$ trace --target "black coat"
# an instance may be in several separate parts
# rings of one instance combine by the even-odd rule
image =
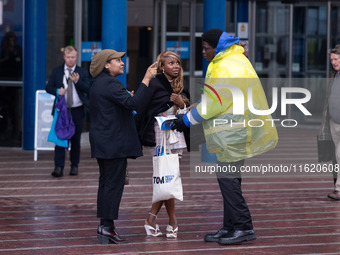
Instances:
[[[95,80],[90,89],[90,115],[91,125],[90,132],[91,156],[95,158],[107,159],[124,158],[135,158],[143,155],[138,137],[133,115],[133,110],[138,110],[138,105],[141,105],[149,90],[143,82],[133,98],[127,91],[121,82],[117,78],[110,76],[107,72],[102,72]]]
[[[89,74],[87,70],[78,66],[76,66],[74,72],[77,72],[79,75],[79,79],[77,83],[75,83],[75,87],[78,95],[83,104],[87,107],[89,106],[89,102],[88,95],[90,88]],[[56,96],[56,93],[57,89],[64,88],[64,82],[63,84],[64,74],[64,64],[53,69],[52,73],[46,86],[45,89],[48,93],[53,95]],[[53,107],[52,111],[52,115],[54,113],[55,103],[55,101]]]
[[[174,105],[174,104],[170,99],[171,94],[174,93],[170,83],[167,79],[164,74],[158,74],[150,81],[149,92],[143,103],[143,106],[136,116],[136,125],[138,130],[138,134],[141,141],[142,145],[149,146],[155,146],[155,135],[154,126],[155,118],[158,114],[166,111]],[[189,89],[186,83],[184,83],[184,88],[181,94],[190,99]]]

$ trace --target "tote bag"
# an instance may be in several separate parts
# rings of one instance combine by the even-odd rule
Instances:
[[[56,103],[55,106],[58,111],[58,115],[57,120],[55,126],[55,132],[58,137],[58,138],[62,139],[67,140],[71,139],[75,133],[75,126],[73,122],[71,112],[68,110],[65,99],[65,95],[59,97],[59,102]]]
[[[52,125],[50,131],[48,135],[47,141],[55,143],[56,145],[64,148],[68,148],[68,140],[64,139],[61,139],[56,135],[55,128],[58,116],[58,112],[56,108],[55,107],[54,114]],[[58,93],[59,89],[57,90],[56,103],[58,102]]]
[[[165,133],[163,130],[162,142],[161,147],[162,155],[153,157],[153,192],[152,203],[160,201],[167,200],[173,198],[183,201],[183,191],[180,173],[179,166],[179,159],[178,154],[167,154],[167,148],[166,150],[167,142]]]

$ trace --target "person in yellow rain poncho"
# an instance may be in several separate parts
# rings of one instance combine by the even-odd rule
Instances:
[[[186,131],[190,126],[202,123],[208,151],[216,154],[219,169],[227,169],[231,171],[216,172],[217,177],[224,203],[224,214],[223,227],[215,233],[205,235],[205,242],[217,242],[221,244],[232,244],[256,239],[251,217],[247,204],[242,194],[241,185],[241,169],[246,159],[265,152],[275,147],[278,140],[277,132],[273,119],[269,113],[267,100],[258,76],[244,53],[244,48],[238,45],[239,38],[231,36],[219,29],[211,29],[202,34],[202,41],[203,55],[209,63],[205,80],[204,91],[201,102],[184,115],[176,120],[174,128],[180,131]]]

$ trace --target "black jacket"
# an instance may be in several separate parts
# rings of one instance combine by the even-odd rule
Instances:
[[[144,99],[150,90],[142,83],[133,98],[127,91],[121,82],[117,78],[110,76],[107,72],[102,72],[95,80],[90,89],[90,115],[91,123],[90,132],[91,156],[95,158],[107,159],[124,158],[135,158],[143,155],[138,137],[133,115],[133,110],[138,110],[138,106],[142,104]]]
[[[77,72],[79,75],[79,79],[75,86],[78,95],[80,99],[87,108],[89,106],[89,102],[88,95],[90,88],[89,74],[87,70],[78,66],[76,66],[74,72]],[[53,95],[56,96],[56,91],[60,88],[64,88],[64,82],[63,84],[64,74],[64,64],[53,69],[52,73],[46,86],[45,89],[48,93]],[[52,111],[52,114],[54,114],[55,102],[54,103]]]
[[[154,127],[155,117],[160,113],[164,112],[173,106],[174,104],[170,99],[170,95],[174,92],[171,85],[167,79],[164,74],[157,74],[150,82],[148,96],[144,99],[143,106],[138,113],[135,119],[139,137],[142,145],[149,146],[155,146],[155,136]],[[186,83],[184,83],[184,88],[181,94],[190,99],[189,89]]]

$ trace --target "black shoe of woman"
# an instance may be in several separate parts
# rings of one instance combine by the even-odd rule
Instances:
[[[127,243],[127,240],[123,238],[120,237],[113,226],[105,227],[101,225],[99,225],[97,231],[97,239],[99,244],[110,244],[112,243],[116,244],[120,244]]]

